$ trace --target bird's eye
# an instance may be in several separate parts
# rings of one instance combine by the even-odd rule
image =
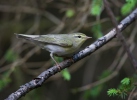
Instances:
[[[78,36],[78,38],[81,38],[81,36]]]

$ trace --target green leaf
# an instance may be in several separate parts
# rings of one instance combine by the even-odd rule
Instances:
[[[75,13],[73,9],[68,9],[66,12],[66,16],[70,18],[74,16]]]
[[[126,4],[124,4],[121,9],[121,11],[122,15],[126,15],[132,11],[132,5],[128,3]]]
[[[102,0],[93,0],[92,5],[91,3],[91,7],[90,14],[94,16],[99,16],[101,13],[103,4]]]
[[[113,88],[114,89],[109,89],[107,92],[108,95],[110,96],[114,96],[118,95],[118,91],[117,90]]]
[[[136,7],[137,1],[137,0],[126,0],[127,3],[126,3],[122,6],[121,11],[122,15],[126,15],[132,11],[132,9]]]
[[[99,5],[95,5],[91,10],[91,12],[90,13],[95,16],[96,16],[100,15],[101,11],[100,6]]]
[[[65,69],[61,72],[63,77],[63,78],[68,81],[71,79],[71,76],[68,70],[66,69]]]
[[[8,49],[5,55],[4,54],[4,58],[8,61],[11,62],[15,61],[18,57],[19,56],[15,53],[16,52],[11,49]]]
[[[125,79],[121,80],[121,83],[124,85],[129,85],[131,81],[130,80],[129,78],[123,78]]]

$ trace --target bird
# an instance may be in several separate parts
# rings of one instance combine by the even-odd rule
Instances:
[[[57,65],[58,65],[57,61],[54,58],[54,56],[63,57],[63,58],[70,57],[79,50],[82,44],[88,39],[93,38],[88,36],[87,36],[83,33],[76,32],[78,33],[62,34],[54,34],[38,35],[31,35],[19,34],[15,33],[16,37],[19,38],[27,40],[35,44],[36,45],[37,45],[43,49],[44,49],[50,52],[50,56]]]

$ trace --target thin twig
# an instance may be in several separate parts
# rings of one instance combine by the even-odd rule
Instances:
[[[128,98],[128,100],[132,100],[134,91],[136,90],[136,87],[134,87],[131,92]]]

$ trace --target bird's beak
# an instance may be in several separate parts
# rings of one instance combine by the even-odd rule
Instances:
[[[89,39],[93,37],[88,37],[87,35],[86,39]]]

